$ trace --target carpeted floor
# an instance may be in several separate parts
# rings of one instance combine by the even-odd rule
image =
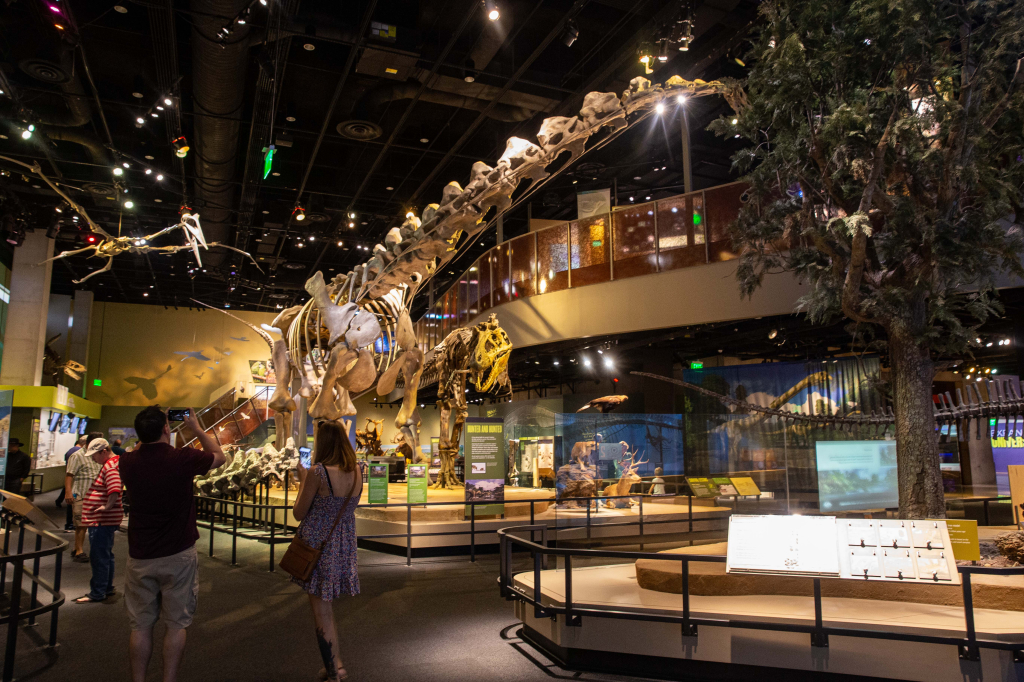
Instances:
[[[511,604],[497,596],[497,557],[488,554],[471,563],[465,558],[414,559],[412,567],[405,566],[404,558],[360,550],[361,595],[335,601],[343,661],[352,680],[445,682],[501,680],[622,679],[610,676],[576,675],[556,667],[515,635],[518,628]],[[188,631],[188,642],[180,680],[268,682],[314,680],[321,665],[314,640],[311,614],[305,595],[280,572],[267,572],[267,546],[240,539],[238,566],[230,566],[230,542],[225,535],[214,538],[224,550],[208,558],[206,532],[200,530],[200,596],[194,624]],[[120,595],[102,604],[75,605],[71,600],[88,592],[89,565],[65,561],[62,588],[69,602],[59,610],[59,646],[53,651],[42,646],[49,631],[49,618],[44,616],[36,627],[21,628],[16,663],[17,680],[93,682],[130,679],[127,655],[128,625]],[[127,548],[127,536],[118,532],[115,547],[119,576],[115,583],[120,593]],[[38,497],[35,502],[63,527],[65,512],[54,509],[52,493]],[[148,680],[161,680],[159,653],[155,653]],[[43,568],[43,576],[52,577],[52,569]]]

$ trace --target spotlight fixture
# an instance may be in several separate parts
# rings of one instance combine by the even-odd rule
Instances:
[[[590,359],[586,357],[583,358],[583,363],[585,367],[592,367],[592,364]]]
[[[578,27],[573,19],[569,19],[566,23],[560,36],[561,40],[566,47],[571,47],[578,38],[579,34],[579,30]]]
[[[603,361],[604,367],[608,369],[612,369],[614,368],[614,364],[611,358],[607,357],[605,357]]]
[[[142,117],[138,117],[136,120],[137,125],[140,126],[144,124],[146,120]]]
[[[124,207],[127,209],[131,209],[134,207],[134,203],[130,200],[128,200],[124,202]]]
[[[299,206],[297,206],[293,209],[292,216],[296,221],[301,221],[305,220],[305,209]]]
[[[773,329],[768,333],[768,338],[771,340],[775,339],[778,335],[778,331],[777,329]]]
[[[150,175],[152,174],[152,170],[148,168],[144,170],[146,175]]]
[[[155,112],[152,112],[151,111],[150,116],[154,118],[158,118],[159,116],[159,114]]]
[[[34,125],[28,125],[26,129],[22,131],[21,135],[22,139],[27,140],[31,138],[34,131]]]
[[[356,217],[356,213],[354,212],[349,212],[348,214],[348,218],[351,219],[355,219]]]
[[[415,213],[411,210],[410,210],[406,212],[405,217],[407,219],[411,219],[415,217]]]
[[[497,21],[500,17],[500,13],[495,0],[482,0],[482,1],[488,20],[492,21]]]
[[[128,162],[124,162],[123,161],[122,166],[126,169],[130,168],[130,164]]]
[[[162,181],[164,178],[165,177],[161,174],[159,174],[156,176],[156,180],[158,181]]]
[[[678,95],[676,99],[677,103],[681,105],[685,104],[687,98],[683,95]]]
[[[355,228],[355,223],[350,221],[348,224],[348,227],[351,228]]]
[[[116,176],[122,176],[123,174],[123,170],[119,167],[114,167],[112,171],[113,175]]]
[[[661,48],[660,52],[658,56],[658,62],[664,63],[668,61],[668,41],[664,39],[661,43]]]
[[[662,103],[658,103],[655,108],[656,114],[660,114],[664,113],[665,109],[665,105]]]
[[[170,106],[172,105],[172,101],[169,97],[165,97],[163,101],[165,105]]]
[[[175,149],[175,153],[178,158],[185,158],[190,148],[184,135],[172,140],[172,145]]]

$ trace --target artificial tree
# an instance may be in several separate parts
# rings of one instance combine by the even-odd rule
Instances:
[[[1024,3],[1009,1],[959,2],[947,0],[774,0],[761,5],[764,20],[751,50],[746,88],[750,106],[711,125],[717,133],[750,141],[734,158],[752,189],[730,234],[741,255],[737,272],[744,295],[750,295],[770,272],[791,271],[810,286],[798,307],[821,324],[845,315],[861,334],[887,345],[896,428],[901,518],[944,517],[944,503],[931,394],[936,357],[967,354],[977,342],[976,326],[1001,311],[996,295],[997,280],[1005,274],[1023,276],[1021,227],[1024,178]]]

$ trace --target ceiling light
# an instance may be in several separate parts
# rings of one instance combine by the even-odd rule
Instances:
[[[295,122],[296,120],[297,119],[293,116],[287,116],[286,119],[286,121],[291,122]]]
[[[113,175],[116,176],[122,176],[123,174],[123,170],[119,167],[114,167],[112,171]]]
[[[139,99],[143,98],[144,95],[140,92],[132,92],[132,96]]]
[[[143,295],[144,297],[148,297],[149,295],[149,293],[148,292],[144,292]]]
[[[355,228],[355,223],[353,222],[349,222],[348,225],[349,228]]]
[[[156,203],[162,203],[163,201],[163,200],[159,198],[155,198],[153,201]]]
[[[158,118],[159,116],[160,115],[155,112],[151,112],[150,115],[154,118]]]
[[[569,19],[562,31],[560,38],[563,43],[567,47],[571,47],[578,38],[579,34],[579,30],[578,27],[573,19]]]
[[[500,13],[495,0],[483,0],[483,3],[488,20],[492,21],[497,21],[500,17]]]
[[[158,181],[162,181],[164,178],[164,176],[162,174],[158,174],[155,179]]]
[[[406,219],[411,219],[415,217],[415,213],[414,212],[410,210],[405,215]]]
[[[122,166],[126,169],[130,168],[130,164],[128,162],[124,162],[123,161]]]
[[[172,140],[172,145],[175,149],[176,156],[180,158],[185,158],[190,148],[184,135]]]
[[[773,329],[768,333],[768,338],[771,340],[776,338],[778,334],[778,330],[777,329]]]
[[[130,200],[124,202],[124,207],[127,209],[132,209],[134,206],[133,202]]]
[[[356,213],[354,212],[349,212],[348,214],[348,218],[351,219],[355,219],[356,217]]]
[[[144,158],[148,160],[154,160],[155,157],[151,155],[146,155]]]
[[[315,241],[315,237],[314,235],[310,235],[308,238],[309,241]]]
[[[145,120],[144,118],[140,117],[139,116],[136,120],[137,124],[141,125],[144,124]]]
[[[303,45],[303,48],[307,51],[314,51],[315,49],[315,45],[311,43],[307,43]]]
[[[681,104],[685,104],[687,98],[683,95],[678,95],[676,99],[677,103],[683,105]]]
[[[21,137],[26,140],[31,139],[32,135],[32,131],[27,129],[23,131],[22,130]]]
[[[152,174],[152,170],[148,168],[144,170],[146,175],[150,175]]]
[[[589,358],[584,357],[583,360],[584,366],[588,368],[592,366],[592,364]]]
[[[293,218],[297,221],[301,221],[305,220],[305,211],[301,206],[296,206],[293,210],[292,214]]]
[[[733,118],[731,121],[732,124],[735,125],[738,123],[738,119],[737,118]]]
[[[343,246],[343,242],[342,241],[338,241],[337,244],[338,247],[342,247]]]
[[[606,357],[605,356],[603,365],[604,364],[605,368],[611,369],[615,366],[611,358]]]
[[[127,13],[127,8],[121,5],[116,5],[112,8],[117,12],[123,14]]]
[[[663,103],[658,103],[655,108],[656,114],[660,114],[664,113],[665,109],[665,107]]]
[[[170,106],[172,105],[172,100],[169,98],[164,98],[163,102],[164,102],[165,105]]]
[[[391,186],[387,186],[386,188],[385,186],[386,191],[392,191],[395,189]]]

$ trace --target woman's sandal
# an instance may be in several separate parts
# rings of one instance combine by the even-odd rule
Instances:
[[[100,603],[105,601],[106,597],[103,599],[92,599],[89,595],[85,595],[85,596],[75,599],[73,603],[79,604],[96,603]]]

